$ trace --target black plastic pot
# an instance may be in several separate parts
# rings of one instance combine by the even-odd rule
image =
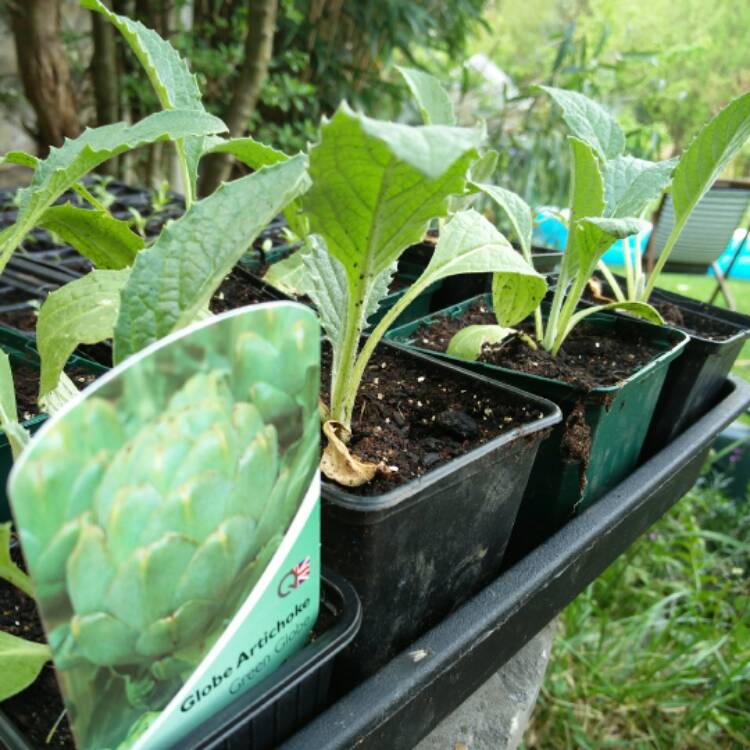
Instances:
[[[725,382],[719,403],[671,444],[639,468],[592,506],[502,575],[394,659],[378,673],[353,690],[282,745],[281,750],[409,750],[459,706],[543,628],[688,491],[697,478],[716,435],[750,405],[750,384],[738,379]]]
[[[687,336],[671,329],[648,325],[631,318],[604,314],[590,317],[589,324],[599,326],[613,338],[633,332],[646,337],[660,352],[654,359],[624,381],[614,385],[587,390],[559,381],[479,362],[469,362],[426,350],[422,351],[550,400],[562,409],[564,423],[559,425],[540,449],[517,519],[508,550],[508,559],[516,561],[565,524],[574,514],[588,508],[635,468],[670,363],[679,356],[687,343]],[[589,459],[566,457],[562,448],[569,418],[581,408],[590,436]],[[492,301],[488,295],[471,300],[391,331],[388,339],[420,349],[412,334],[422,325],[428,325],[438,315],[459,316],[475,302],[484,302],[490,309]]]
[[[750,334],[750,317],[657,289],[652,296],[652,301],[663,301],[675,305],[691,315],[723,327],[726,333],[716,340],[690,332],[688,344],[683,355],[670,365],[664,385],[643,450],[644,459],[653,455],[709,409],[717,402],[722,384],[732,368]]]
[[[469,393],[480,384],[495,391],[499,400],[531,404],[539,413],[538,419],[498,437],[408,483],[379,496],[358,496],[326,481],[323,485],[323,560],[326,565],[347,578],[355,586],[364,606],[361,633],[340,659],[342,684],[367,676],[499,573],[514,521],[539,444],[552,426],[560,421],[560,410],[548,401],[444,363],[401,349],[403,356],[422,361],[434,373],[465,382]]]
[[[334,657],[355,637],[361,620],[361,606],[353,587],[339,576],[324,570],[321,591],[321,612],[317,624],[328,622],[310,643],[291,657],[267,678],[214,716],[180,743],[179,750],[271,750],[320,712],[327,705]],[[0,712],[0,743],[4,743],[8,750],[35,750],[13,724],[11,718]]]
[[[713,339],[690,330],[684,331],[690,338],[682,355],[670,365],[660,397],[654,412],[652,423],[643,446],[642,458],[646,459],[656,453],[716,403],[724,380],[731,370],[750,333],[750,317],[671,292],[656,288],[649,299],[654,303],[664,302],[676,306],[693,319],[691,327],[704,323],[723,332]],[[627,281],[620,276],[614,276],[623,287]],[[582,305],[592,305],[590,300],[582,300]]]

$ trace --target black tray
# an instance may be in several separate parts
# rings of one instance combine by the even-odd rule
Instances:
[[[422,638],[283,744],[280,750],[367,750],[403,750],[411,748],[487,680],[692,487],[717,434],[750,404],[750,384],[732,377],[724,384],[721,401],[686,431],[586,511],[578,516]]]

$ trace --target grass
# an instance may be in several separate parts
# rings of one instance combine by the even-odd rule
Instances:
[[[703,479],[686,497],[564,611],[541,694],[524,741],[526,750],[625,748],[671,750],[737,749],[750,747],[750,503],[735,504],[723,497],[715,480]]]

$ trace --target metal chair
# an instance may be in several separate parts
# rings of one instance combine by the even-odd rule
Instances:
[[[704,274],[709,267],[713,268],[718,283],[708,302],[713,303],[721,291],[731,310],[736,310],[736,305],[726,282],[737,259],[747,245],[750,232],[750,222],[745,223],[750,205],[750,181],[736,180],[717,180],[693,211],[663,270],[667,272],[692,273]],[[646,250],[646,262],[648,270],[652,269],[674,225],[674,211],[671,194],[665,194],[654,216],[654,226]],[[744,235],[738,244],[726,270],[722,271],[717,262],[733,238],[738,227],[744,227]]]

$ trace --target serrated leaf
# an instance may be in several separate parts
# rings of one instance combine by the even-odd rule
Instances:
[[[424,124],[445,125],[451,126],[456,124],[456,118],[454,108],[447,93],[441,84],[434,76],[419,70],[408,67],[396,66],[418,104]]]
[[[14,459],[18,457],[30,438],[28,431],[18,422],[14,383],[8,354],[0,349],[0,428],[5,434],[11,449]]]
[[[435,126],[412,127],[379,122],[354,113],[344,104],[337,111],[332,120],[321,127],[321,142],[310,151],[310,174],[314,185],[302,200],[312,231],[322,236],[329,251],[342,264],[354,287],[366,285],[390,266],[405,248],[420,241],[431,219],[446,215],[449,196],[463,192],[466,173],[480,143],[476,131]]]
[[[509,326],[524,318],[537,307],[547,289],[546,281],[513,248],[504,236],[488,221],[473,209],[455,214],[444,226],[430,262],[415,284],[419,288],[424,288],[437,281],[456,274],[493,272],[493,302],[498,323],[502,326]]]
[[[446,353],[451,356],[470,361],[478,360],[485,344],[495,344],[499,343],[513,333],[515,329],[489,324],[487,325],[471,325],[464,328],[454,335],[448,345]]]
[[[48,208],[37,225],[54,233],[84,256],[89,259],[96,268],[116,270],[126,268],[132,265],[138,252],[144,247],[144,240],[130,229],[127,223],[116,219],[107,212],[78,208],[68,204]]]
[[[673,159],[659,162],[646,161],[625,155],[621,155],[604,163],[602,170],[606,203],[605,216],[619,218],[640,215],[651,202],[660,196],[669,184],[677,161]]]
[[[476,187],[491,198],[505,214],[511,223],[514,232],[521,246],[524,257],[528,260],[531,256],[531,248],[533,225],[533,215],[531,209],[525,201],[515,193],[499,186],[477,182],[472,182]]]
[[[577,92],[548,86],[538,86],[544,91],[561,107],[563,114],[563,118],[573,134],[578,138],[591,146],[605,159],[615,158],[623,152],[625,145],[625,137],[617,121],[600,105],[584,95]]]
[[[120,293],[130,275],[130,269],[118,270],[96,270],[50,293],[41,306],[37,324],[37,343],[41,361],[40,400],[56,388],[62,371],[68,359],[78,345],[98,343],[112,337],[120,305]]]
[[[0,525],[0,580],[4,580],[8,582],[31,597],[34,595],[30,577],[13,562],[10,553],[11,532],[12,524],[8,522]]]
[[[674,206],[676,223],[680,224],[686,221],[693,209],[750,136],[750,92],[734,100],[705,125],[683,154],[674,172],[672,188],[672,198]]]
[[[49,156],[38,164],[30,185],[19,192],[19,208],[16,222],[7,233],[0,234],[0,271],[4,268],[10,255],[30,229],[34,227],[48,207],[83,176],[103,162],[126,151],[151,143],[170,139],[175,140],[190,134],[210,134],[223,131],[225,127],[222,121],[206,113],[182,110],[172,110],[153,114],[134,124],[118,123],[85,130],[77,139],[65,141],[63,147],[51,149]]]
[[[51,651],[46,644],[31,642],[0,630],[0,662],[4,666],[0,672],[0,702],[20,692],[35,681],[47,661],[51,660]]]
[[[214,292],[261,230],[292,200],[308,187],[305,157],[300,155],[221,186],[215,193],[196,203],[181,217],[166,227],[153,245],[139,253],[123,292],[114,338],[114,358],[117,363],[149,344],[192,321],[207,305]]]
[[[161,38],[157,32],[144,26],[141,22],[114,13],[98,0],[81,0],[81,6],[103,15],[122,34],[143,67],[151,83],[163,109],[180,109],[205,111],[196,77],[190,70],[186,61],[169,42]],[[185,137],[180,139],[188,168],[191,191],[194,195],[197,181],[198,165],[204,149],[204,141],[202,134],[196,137]]]

